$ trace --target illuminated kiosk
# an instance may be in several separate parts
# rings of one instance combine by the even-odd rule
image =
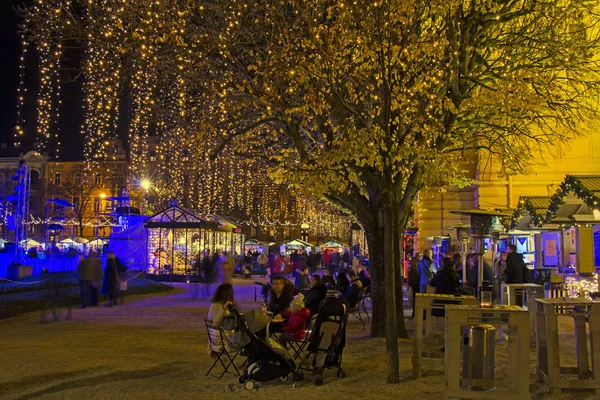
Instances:
[[[212,215],[202,215],[197,211],[177,206],[173,206],[151,217],[144,223],[146,230],[146,248],[147,266],[146,270],[149,278],[162,281],[187,281],[196,282],[200,281],[199,271],[195,268],[196,261],[204,258],[206,254],[211,257],[218,253],[233,257],[239,256],[243,251],[244,237],[240,228],[226,218]]]

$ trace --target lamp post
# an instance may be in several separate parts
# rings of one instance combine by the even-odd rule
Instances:
[[[460,243],[460,253],[462,257],[462,279],[463,287],[465,286],[467,281],[466,270],[466,257],[468,253],[468,244],[470,240],[469,233],[470,235],[470,224],[460,224],[455,226],[444,228],[448,230],[455,229],[456,231],[457,242]]]
[[[140,185],[144,192],[142,199],[142,204],[141,215],[145,215],[145,209],[144,211],[146,199],[147,194],[150,189],[152,185],[150,180],[148,179],[143,179],[140,183]]]
[[[461,215],[466,215],[470,217],[470,230],[471,236],[475,239],[476,251],[478,258],[478,296],[481,303],[482,300],[483,276],[484,262],[483,258],[484,248],[484,239],[492,237],[493,221],[494,217],[509,216],[506,214],[490,210],[476,209],[469,209],[467,210],[451,211],[452,214]],[[463,271],[463,277],[466,277],[466,271]]]
[[[101,200],[106,198],[106,194],[104,193],[100,193],[100,194],[97,198],[96,218],[96,238],[97,242],[99,238],[99,230],[100,218]]]

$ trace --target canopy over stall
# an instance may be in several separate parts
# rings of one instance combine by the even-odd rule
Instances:
[[[318,246],[321,250],[326,249],[335,249],[339,251],[343,249],[348,247],[347,245],[341,242],[332,239],[326,242],[319,244]]]
[[[257,252],[261,253],[265,251],[268,248],[269,244],[258,240],[256,239],[247,239],[244,244],[245,249],[246,253],[249,250],[253,252],[257,251]]]

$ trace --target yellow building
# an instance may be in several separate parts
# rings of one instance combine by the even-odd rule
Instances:
[[[431,188],[422,192],[420,196],[420,206],[422,210],[418,219],[420,249],[431,247],[431,242],[424,239],[436,235],[450,235],[455,243],[455,230],[444,229],[461,223],[469,223],[468,217],[463,217],[449,213],[454,210],[473,208],[500,209],[515,209],[521,196],[550,196],[554,193],[567,174],[572,175],[600,175],[600,132],[595,132],[566,143],[557,143],[534,160],[531,170],[528,174],[500,177],[498,173],[500,163],[488,160],[474,155],[467,163],[468,170],[475,183],[468,188],[441,190],[437,188]]]

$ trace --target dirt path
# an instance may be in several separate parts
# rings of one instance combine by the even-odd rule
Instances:
[[[256,392],[246,392],[232,375],[219,380],[204,375],[211,363],[206,351],[207,339],[204,324],[208,304],[206,300],[194,298],[194,290],[187,292],[153,297],[131,302],[119,307],[73,310],[72,320],[48,324],[39,324],[39,314],[29,314],[0,322],[0,331],[3,338],[0,359],[0,399],[238,399],[242,398],[263,399],[390,399],[395,398],[439,400],[443,398],[443,369],[427,372],[423,379],[415,381],[410,378],[412,344],[410,340],[401,340],[402,384],[393,386],[385,385],[384,342],[380,339],[367,339],[368,328],[365,332],[357,321],[351,318],[348,334],[348,344],[344,356],[344,364],[348,377],[343,380],[336,379],[334,372],[326,374],[324,387],[316,387],[310,382],[302,382],[295,388],[281,383],[267,384]],[[259,307],[261,303],[254,303],[254,281],[236,281],[236,299],[245,309]],[[534,399],[591,399],[595,397],[588,392],[543,398],[545,389],[536,383],[533,387],[535,392]],[[532,350],[530,374],[534,383],[535,355]]]

